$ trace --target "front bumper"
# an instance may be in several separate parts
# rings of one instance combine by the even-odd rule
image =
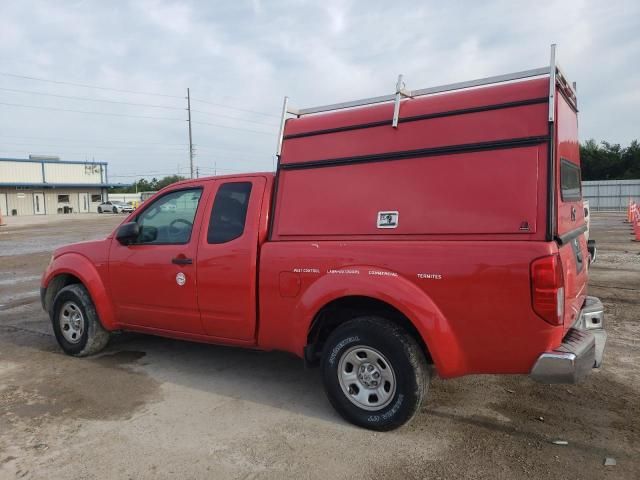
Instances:
[[[604,328],[604,309],[600,299],[588,296],[578,319],[572,328],[570,328],[559,347],[552,351],[541,354],[537,360],[530,374],[533,379],[542,383],[562,383],[566,384],[577,383],[584,379],[593,368],[599,368],[602,363],[607,334]]]

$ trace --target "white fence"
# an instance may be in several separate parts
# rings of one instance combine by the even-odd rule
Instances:
[[[582,184],[583,189],[582,194],[584,200],[588,200],[590,209],[595,211],[600,210],[626,210],[630,199],[640,204],[640,179],[632,180],[612,180],[590,181],[583,181]]]

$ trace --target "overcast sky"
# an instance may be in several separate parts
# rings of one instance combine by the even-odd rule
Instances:
[[[474,2],[412,1],[239,1],[53,1],[1,0],[0,5],[0,157],[26,157],[29,153],[59,155],[62,159],[107,161],[112,182],[130,182],[137,176],[188,173],[186,89],[191,88],[193,115],[193,140],[197,147],[196,163],[204,174],[272,169],[279,112],[284,94],[301,107],[393,93],[398,72],[412,89],[548,65],[550,43],[558,43],[558,60],[570,79],[578,83],[581,140],[592,138],[625,144],[640,136],[640,1],[492,1]],[[148,95],[27,79],[22,76],[154,94]],[[98,99],[142,105],[89,101],[59,96]],[[102,113],[79,113],[52,109]]]

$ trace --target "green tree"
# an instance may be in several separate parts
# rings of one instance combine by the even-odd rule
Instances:
[[[624,148],[617,144],[612,144],[603,140],[599,145],[592,138],[580,146],[580,151],[583,180],[598,180],[631,179],[640,178],[640,145],[637,140],[632,141],[628,147]]]
[[[177,175],[170,175],[159,180],[155,177],[150,180],[144,179],[140,179],[134,182],[130,186],[114,188],[110,193],[132,193],[150,191],[156,191],[174,183],[184,180],[185,177]]]
[[[185,177],[177,175],[172,175],[170,176],[164,177],[164,178],[156,182],[155,189],[159,190],[167,186],[180,181],[185,180]]]
[[[640,143],[635,139],[624,151],[622,155],[622,161],[624,165],[625,171],[622,178],[629,179],[640,179]]]

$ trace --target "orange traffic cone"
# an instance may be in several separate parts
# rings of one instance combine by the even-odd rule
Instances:
[[[632,208],[633,204],[631,199],[630,197],[628,203],[627,218],[627,222],[631,223],[633,220],[633,213]]]

